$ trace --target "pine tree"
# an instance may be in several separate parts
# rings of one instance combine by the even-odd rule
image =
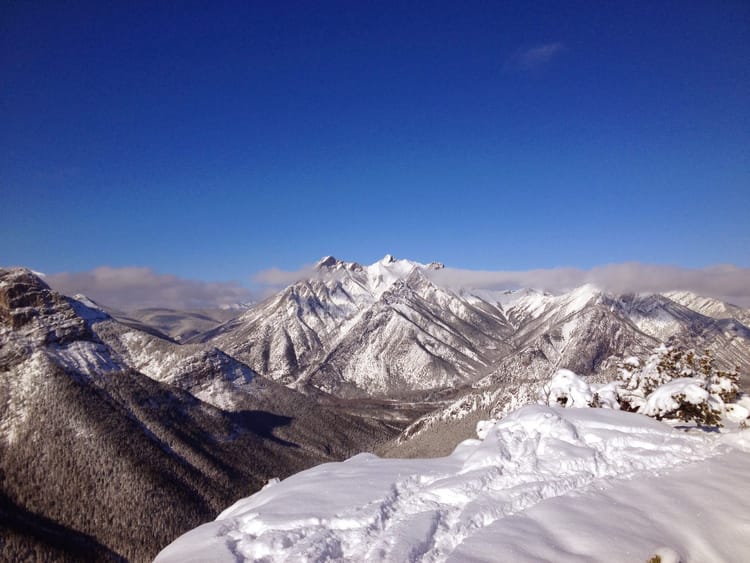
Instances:
[[[708,426],[721,426],[721,415],[724,404],[735,401],[739,390],[739,370],[732,371],[720,370],[715,367],[715,360],[709,349],[698,355],[694,350],[660,345],[643,365],[637,358],[630,358],[618,364],[617,393],[622,409],[660,418],[676,419]]]

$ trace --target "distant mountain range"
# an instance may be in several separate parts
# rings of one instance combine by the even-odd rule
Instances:
[[[297,282],[233,320],[194,338],[194,342],[210,343],[241,360],[264,376],[301,390],[318,389],[341,397],[408,397],[433,392],[444,392],[503,378],[545,377],[561,366],[589,376],[611,368],[613,358],[626,354],[644,354],[660,342],[673,339],[688,345],[711,348],[720,363],[750,367],[749,311],[686,292],[644,295],[612,295],[587,285],[557,296],[533,289],[495,292],[445,288],[434,282],[432,273],[443,265],[397,260],[389,255],[369,267],[326,257],[316,265],[314,278]]]
[[[113,309],[104,308],[110,315],[122,323],[147,332],[153,332],[155,328],[160,336],[166,337],[178,342],[183,342],[200,335],[236,317],[250,307],[239,305],[231,308],[206,309],[185,311],[166,308],[152,308],[138,309],[125,312]]]
[[[739,367],[747,390],[750,365],[750,310],[686,292],[616,295],[586,285],[558,295],[532,289],[493,291],[446,287],[439,283],[440,263],[423,264],[387,256],[371,266],[326,257],[318,262],[313,275],[248,308],[221,312],[154,309],[131,312],[111,311],[83,296],[67,297],[53,291],[28,269],[0,269],[0,516],[0,558],[148,560],[177,535],[215,516],[219,509],[261,487],[267,479],[370,449],[385,455],[435,455],[449,452],[458,441],[473,434],[476,420],[534,399],[537,386],[560,367],[597,379],[613,374],[617,361],[629,355],[645,356],[663,340],[712,351],[719,365]]]

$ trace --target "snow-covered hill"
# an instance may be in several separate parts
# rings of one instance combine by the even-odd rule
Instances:
[[[739,561],[750,551],[750,538],[744,524],[750,511],[750,500],[742,493],[750,461],[750,437],[747,430],[721,434],[681,431],[640,415],[604,409],[568,409],[530,405],[493,424],[480,425],[481,439],[462,442],[448,458],[387,461],[365,453],[340,463],[322,465],[274,483],[225,510],[217,519],[184,535],[160,553],[156,562],[262,561],[581,561],[645,561],[656,552],[686,561]]]

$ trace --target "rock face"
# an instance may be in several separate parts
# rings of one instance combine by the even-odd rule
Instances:
[[[352,416],[258,376],[251,368],[211,346],[183,346],[124,325],[98,309],[56,293],[28,269],[0,270],[0,560],[151,560],[161,547],[189,528],[212,518],[237,496],[259,489],[269,478],[284,476],[315,464],[345,457],[395,434],[400,426]]]
[[[83,319],[76,314],[70,299],[52,292],[48,285],[30,271],[25,269],[3,270],[0,279],[0,321],[4,328],[22,333],[37,343],[60,344],[84,337],[90,337],[90,333]]]

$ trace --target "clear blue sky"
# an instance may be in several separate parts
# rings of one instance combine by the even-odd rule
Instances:
[[[46,272],[79,271],[101,266],[143,266],[200,280],[246,279],[252,272],[273,266],[292,269],[328,254],[369,263],[388,253],[423,261],[440,260],[455,267],[505,270],[636,261],[695,267],[719,262],[750,266],[750,3],[713,0],[704,2],[238,2],[2,2],[0,15],[0,265],[23,264]]]

